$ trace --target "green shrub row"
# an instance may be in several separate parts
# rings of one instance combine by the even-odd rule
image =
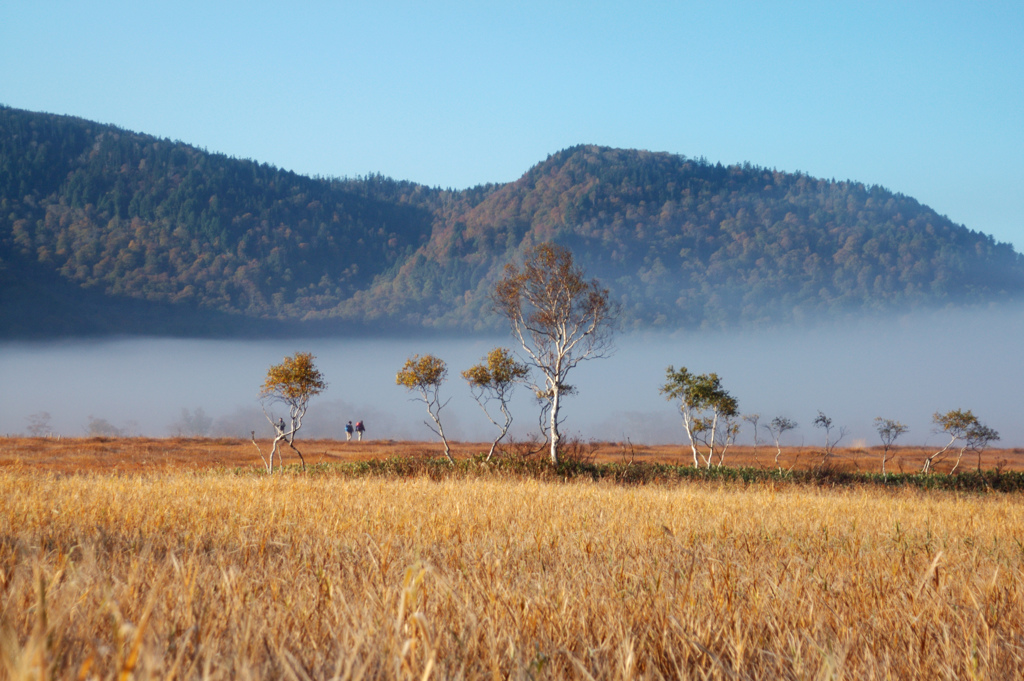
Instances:
[[[555,466],[540,458],[497,458],[487,462],[481,457],[457,460],[453,465],[443,458],[408,456],[352,462],[315,464],[308,467],[308,475],[339,475],[352,477],[427,478],[437,480],[494,478],[512,478],[570,482],[578,480],[603,481],[627,485],[648,484],[674,484],[682,482],[748,484],[785,484],[827,487],[871,486],[984,493],[989,492],[1015,493],[1024,491],[1024,472],[995,470],[962,472],[955,475],[910,473],[887,474],[839,471],[827,468],[797,471],[728,466],[704,468],[676,464],[624,462],[601,463],[570,459]],[[303,474],[298,464],[280,468],[281,473],[298,475]],[[237,474],[252,474],[252,469],[238,468]]]

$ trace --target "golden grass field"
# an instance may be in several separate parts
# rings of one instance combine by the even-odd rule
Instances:
[[[865,485],[832,489],[800,485],[699,483],[624,486],[607,483],[542,481],[512,477],[440,480],[287,473],[270,477],[233,469],[227,460],[212,467],[187,463],[186,444],[202,450],[203,441],[179,441],[181,460],[147,461],[144,467],[99,467],[71,475],[54,450],[12,454],[7,440],[0,441],[0,673],[4,678],[419,679],[431,678],[1024,679],[1024,504],[1018,495],[889,490]],[[108,447],[136,448],[135,456],[155,456],[156,444],[126,441],[63,441],[87,458]]]

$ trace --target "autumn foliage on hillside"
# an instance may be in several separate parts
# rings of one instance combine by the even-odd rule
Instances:
[[[627,326],[667,328],[781,323],[850,312],[1004,300],[1024,295],[1024,262],[1011,246],[955,223],[913,199],[880,187],[741,165],[725,166],[674,154],[580,146],[557,152],[512,183],[452,191],[376,176],[344,180],[306,177],[270,166],[79,119],[0,108],[0,317],[11,317],[13,330],[25,309],[64,307],[68,319],[37,318],[42,329],[63,325],[70,333],[104,316],[123,319],[125,306],[139,301],[188,311],[169,325],[188,326],[188,315],[219,314],[225,319],[196,325],[216,331],[248,320],[362,324],[375,328],[495,329],[499,325],[488,298],[503,267],[540,242],[552,241],[570,248],[585,271],[606,282]],[[84,301],[91,305],[89,315],[75,313]]]

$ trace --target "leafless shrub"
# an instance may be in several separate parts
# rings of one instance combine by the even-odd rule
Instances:
[[[591,440],[583,440],[579,435],[575,436],[563,436],[560,451],[560,460],[566,463],[578,464],[583,463],[593,463],[599,444]]]
[[[499,445],[498,452],[500,456],[514,462],[523,462],[535,459],[546,449],[546,442],[540,439],[537,435],[532,434],[523,438],[517,438],[510,435]]]

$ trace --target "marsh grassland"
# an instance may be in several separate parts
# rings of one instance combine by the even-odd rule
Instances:
[[[2,674],[7,678],[416,679],[436,678],[1013,679],[1024,678],[1024,504],[1017,495],[898,491],[865,487],[831,490],[811,487],[698,483],[638,486],[509,478],[444,480],[200,472],[75,476],[0,471],[0,598]]]

